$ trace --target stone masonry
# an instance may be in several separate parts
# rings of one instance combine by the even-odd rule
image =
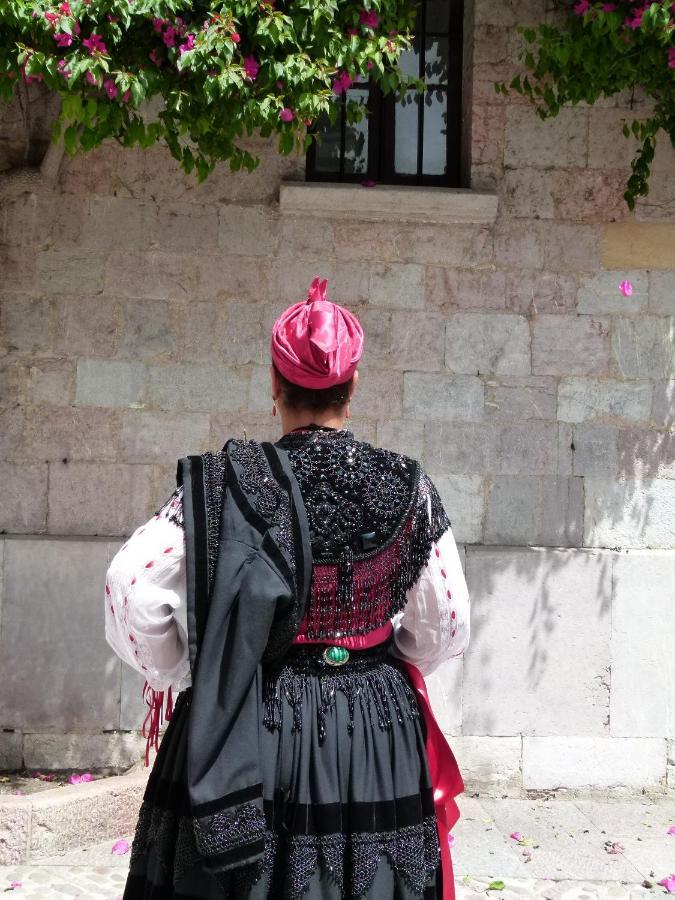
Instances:
[[[360,315],[368,339],[351,421],[357,436],[419,457],[439,487],[464,554],[472,602],[473,639],[464,659],[450,660],[429,680],[434,702],[469,783],[515,789],[675,783],[675,343],[675,151],[661,140],[650,195],[630,215],[621,196],[634,146],[620,135],[621,123],[646,108],[639,98],[609,98],[543,123],[521,98],[496,95],[491,84],[517,71],[518,26],[547,16],[545,0],[474,1],[466,25],[466,187],[498,197],[494,222],[409,222],[404,215],[372,221],[333,215],[327,207],[286,210],[278,203],[281,183],[304,181],[304,160],[278,157],[272,145],[257,145],[263,162],[252,176],[220,168],[202,186],[183,174],[162,147],[143,153],[106,145],[88,156],[63,159],[57,185],[16,191],[0,201],[0,435],[3,494],[0,518],[0,768],[124,766],[140,756],[141,682],[109,652],[103,636],[103,580],[106,566],[125,536],[152,514],[173,488],[177,457],[221,446],[229,436],[277,437],[268,382],[268,337],[274,317],[289,303],[303,298],[314,275],[329,278],[329,295]],[[0,109],[0,168],[9,169],[24,158],[27,131],[17,105]],[[48,134],[43,100],[36,92],[32,118],[34,139]],[[631,280],[633,296],[623,297],[617,284]]]

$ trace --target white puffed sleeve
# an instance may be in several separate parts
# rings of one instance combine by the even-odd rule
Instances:
[[[461,654],[468,645],[470,630],[470,615],[469,594],[459,554],[451,528],[449,526],[432,546],[428,560],[417,581],[408,591],[406,606],[392,620],[394,628],[392,654],[417,666],[424,675],[428,675],[447,659]]]
[[[105,632],[108,643],[122,660],[144,675],[149,685],[156,691],[162,691],[173,685],[180,689],[189,684],[189,667],[186,633],[179,620],[185,609],[186,593],[185,536],[177,517],[182,501],[182,492],[179,488],[155,516],[135,531],[114,557],[108,569],[105,584]]]

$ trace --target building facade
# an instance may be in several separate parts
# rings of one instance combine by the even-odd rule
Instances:
[[[367,342],[351,422],[357,436],[419,457],[439,487],[465,560],[472,601],[472,642],[464,658],[450,661],[429,680],[435,706],[468,782],[503,790],[675,784],[675,349],[675,152],[664,138],[656,155],[650,195],[630,214],[621,197],[634,147],[620,130],[646,106],[639,97],[618,97],[568,109],[544,123],[521,97],[497,95],[492,84],[518,71],[519,26],[550,18],[544,0],[476,0],[464,9],[460,116],[457,120],[458,187],[306,181],[305,159],[277,156],[273,144],[256,144],[262,164],[251,176],[220,167],[203,185],[181,173],[166,150],[127,151],[110,144],[86,156],[64,157],[56,182],[2,190],[0,249],[2,503],[0,507],[0,766],[61,767],[125,766],[140,756],[141,685],[108,650],[103,633],[103,579],[108,562],[125,537],[157,508],[173,488],[178,457],[220,447],[229,436],[277,437],[268,382],[268,336],[276,314],[303,297],[314,275],[329,278],[329,296],[359,314]],[[0,167],[7,171],[22,161],[28,148],[26,115],[16,103],[0,109]],[[50,103],[37,92],[29,116],[32,139],[45,146]],[[626,298],[617,287],[626,278],[634,289]]]

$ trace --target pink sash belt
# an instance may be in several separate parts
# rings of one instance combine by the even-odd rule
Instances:
[[[453,874],[450,849],[450,831],[459,818],[459,809],[454,798],[465,789],[459,768],[453,753],[434,716],[430,703],[424,678],[418,668],[407,662],[402,662],[411,681],[426,728],[426,748],[431,778],[434,791],[434,801],[441,851],[442,881],[442,900],[454,900],[455,896]]]

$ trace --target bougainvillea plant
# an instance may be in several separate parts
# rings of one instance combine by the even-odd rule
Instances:
[[[335,115],[335,97],[346,93],[353,80],[368,75],[386,91],[405,89],[396,64],[401,51],[410,46],[410,32],[414,19],[416,0],[133,0],[0,0],[0,97],[10,99],[18,83],[42,82],[61,96],[61,109],[53,136],[62,135],[67,153],[90,150],[109,137],[126,146],[148,147],[163,139],[186,172],[194,170],[202,181],[219,160],[227,160],[233,170],[254,168],[258,160],[243,144],[254,131],[265,137],[278,134],[280,152],[306,149],[313,138],[308,128],[323,115]],[[364,114],[356,102],[348,101],[348,114],[353,122]]]
[[[592,2],[588,0],[575,0],[562,26],[540,24],[537,29],[520,27],[527,45],[521,56],[529,73],[523,76],[518,75],[509,84],[497,83],[496,90],[504,94],[511,89],[530,99],[543,119],[557,115],[564,104],[584,101],[593,105],[599,98],[638,88],[652,102],[648,113],[625,124],[623,130],[626,137],[634,136],[641,144],[632,163],[624,197],[630,209],[634,208],[637,197],[648,194],[650,169],[659,133],[663,130],[675,147],[675,4],[670,0],[649,3],[642,0],[623,0],[619,2]]]

